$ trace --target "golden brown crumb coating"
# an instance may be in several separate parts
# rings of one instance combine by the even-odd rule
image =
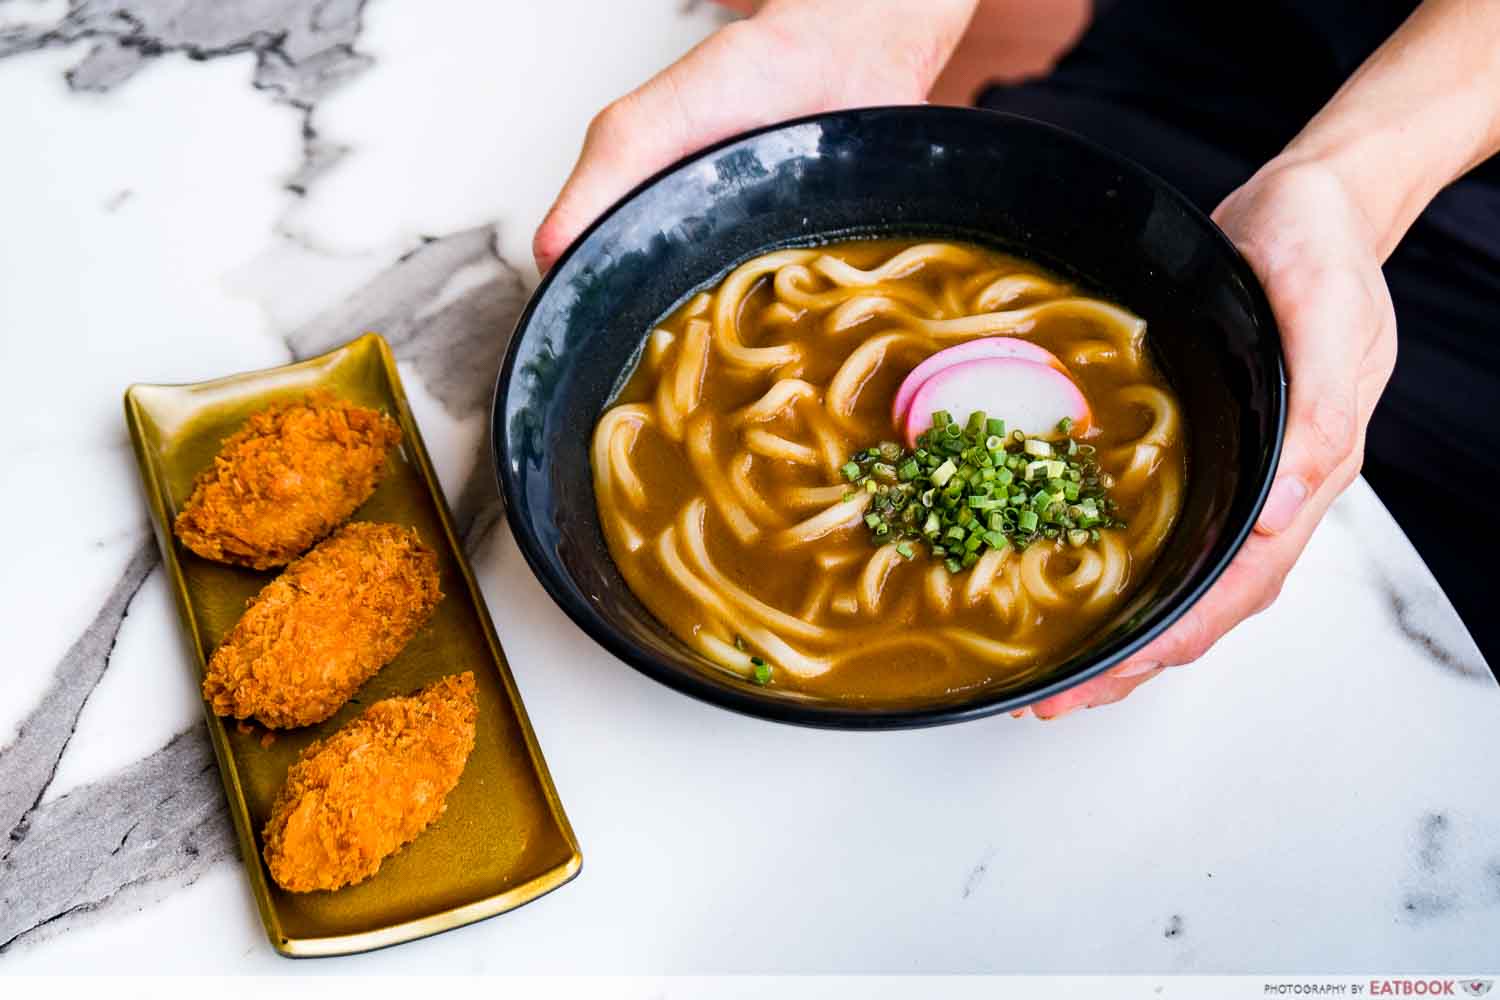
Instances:
[[[261,569],[287,564],[344,521],[371,495],[385,470],[388,451],[402,440],[399,425],[381,412],[348,404],[325,391],[312,394],[305,401],[277,406],[253,414],[242,428],[225,440],[212,465],[199,475],[188,501],[173,523],[176,536],[184,545],[204,558]]]
[[[294,892],[331,890],[362,881],[376,873],[385,859],[413,840],[444,811],[446,797],[456,785],[474,746],[478,708],[472,671],[443,679],[412,695],[378,701],[330,737],[308,746],[289,770],[263,831],[264,856],[273,878],[284,889]]]
[[[396,656],[431,615],[441,597],[436,557],[414,530],[384,523],[352,522],[313,549],[261,590],[209,659],[202,693],[218,716],[253,717],[271,729],[315,724],[334,714],[363,683]]]

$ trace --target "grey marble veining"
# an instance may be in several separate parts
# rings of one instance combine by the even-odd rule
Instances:
[[[102,677],[131,600],[159,559],[150,539],[141,545],[93,620],[57,665],[51,685],[0,758],[0,950],[149,891],[188,884],[214,863],[234,854],[233,838],[206,735],[199,726],[180,734],[159,751],[111,776],[39,806],[86,701]],[[175,52],[200,61],[249,52],[256,58],[252,85],[302,113],[303,157],[285,185],[298,195],[344,151],[320,139],[313,121],[317,100],[370,63],[355,47],[365,0],[271,0],[255,4],[222,4],[207,0],[76,0],[59,22],[0,30],[0,56],[90,41],[90,52],[66,74],[71,90],[101,92],[118,87],[152,59]],[[456,420],[484,411],[509,331],[527,295],[519,273],[498,255],[493,225],[424,241],[364,288],[285,339],[293,358],[321,353],[369,328],[385,334],[399,358]],[[479,544],[501,511],[486,449],[482,448],[454,505],[467,545]],[[111,196],[114,207],[129,199],[129,190]]]
[[[0,951],[44,928],[53,930],[82,914],[103,910],[154,885],[188,884],[210,865],[233,853],[232,834],[205,733],[199,726],[177,736],[161,750],[109,777],[39,806],[86,702],[108,668],[109,656],[132,599],[160,558],[150,538],[140,545],[97,614],[60,661],[43,696],[0,756]],[[319,138],[314,122],[317,101],[370,63],[355,47],[365,0],[266,0],[253,4],[225,4],[207,0],[74,0],[58,22],[0,28],[0,58],[41,49],[91,42],[89,52],[65,75],[70,90],[104,93],[122,84],[152,59],[176,53],[200,62],[250,52],[256,61],[252,87],[301,112],[302,160],[285,180],[287,189],[300,195],[344,150]],[[111,196],[110,209],[123,204],[132,194],[127,189]]]
[[[1392,619],[1404,637],[1432,663],[1459,676],[1487,685],[1495,684],[1495,676],[1435,579],[1409,541],[1402,537],[1395,545],[1360,546],[1360,552],[1385,595]],[[1364,522],[1364,514],[1371,509],[1346,503],[1334,503],[1326,516],[1328,520],[1342,525],[1352,533],[1369,536],[1375,525]]]
[[[195,725],[158,752],[112,776],[38,807],[88,696],[99,683],[132,599],[159,560],[153,540],[141,545],[95,617],[58,664],[50,687],[9,746],[0,751],[0,830],[9,834],[0,844],[0,951],[40,930],[54,931],[79,916],[101,912],[143,892],[164,891],[193,882],[208,866],[234,854],[232,831],[205,732]],[[497,255],[493,225],[426,240],[343,302],[285,338],[293,358],[327,351],[368,329],[383,332],[397,356],[456,420],[485,412],[506,340],[526,297],[519,274]],[[486,447],[481,447],[453,509],[467,548],[475,548],[502,513]]]
[[[198,723],[113,773],[43,802],[87,702],[109,669],[111,652],[136,595],[158,561],[153,543],[142,541],[98,612],[56,664],[41,699],[0,754],[0,962],[85,923],[107,920],[167,897],[237,852],[205,731]],[[387,336],[409,383],[442,408],[428,435],[476,434],[473,459],[452,504],[468,550],[476,551],[501,514],[482,424],[496,368],[526,291],[524,280],[496,249],[496,227],[485,225],[425,239],[356,292],[284,338],[289,358],[316,355],[370,328]],[[251,86],[301,115],[302,156],[282,180],[298,196],[344,151],[319,137],[315,121],[319,100],[372,63],[359,46],[365,0],[263,0],[250,4],[197,0],[71,0],[56,23],[0,29],[0,56],[73,45],[90,47],[66,76],[73,91],[115,90],[154,58],[174,55],[200,61],[245,54],[256,63]],[[1328,831],[1330,842],[1359,838],[1380,843],[1379,864],[1368,873],[1382,893],[1366,912],[1342,914],[1373,940],[1377,924],[1407,928],[1408,937],[1445,935],[1463,926],[1489,926],[1500,903],[1500,849],[1493,806],[1471,771],[1462,794],[1430,785],[1443,777],[1433,768],[1420,795],[1384,812],[1395,820],[1367,834],[1348,824]],[[1495,692],[1483,660],[1414,552],[1398,538],[1362,485],[1330,515],[1350,537],[1380,542],[1342,546],[1350,593],[1382,594],[1385,648],[1424,683],[1422,696],[1457,686],[1486,698]],[[1051,857],[1047,850],[1027,852],[1024,823],[984,831],[949,857],[941,891],[962,908],[961,923],[943,926],[941,905],[929,902],[921,917],[949,940],[1018,910],[1016,866]],[[1257,869],[1249,855],[1235,855],[1232,837],[1225,853],[1190,874],[1214,892],[1198,895],[1181,880],[1117,926],[1139,923],[1163,966],[1194,967],[1194,952],[1223,931],[1226,914],[1215,910],[1215,892],[1246,894],[1245,873],[1276,874],[1282,862]],[[590,715],[594,685],[633,699],[632,680],[601,672],[589,674],[589,692],[566,690],[566,713],[582,733],[621,725],[647,751],[693,731],[699,720],[685,709],[670,725],[633,731],[630,712]],[[627,867],[651,873],[654,890],[684,867],[675,857],[665,864],[638,849],[594,868],[592,907],[640,897],[614,878]],[[943,734],[970,768],[984,768],[1004,732]],[[561,772],[583,773],[585,753],[562,738],[547,746]],[[805,734],[776,732],[776,743],[803,746],[838,767],[838,740],[798,741]],[[1171,882],[1170,865],[1156,870],[1156,839],[1141,854],[1123,854],[1156,875],[1150,890]],[[1420,733],[1368,749],[1421,760]],[[610,788],[594,787],[592,807],[612,816],[629,816],[630,802],[609,802]],[[131,190],[105,187],[104,211],[135,209]],[[1363,786],[1328,786],[1370,800],[1387,794],[1384,776]],[[1274,750],[1246,755],[1246,767],[1275,776]],[[1035,733],[1024,746],[1032,759],[1062,752]],[[901,821],[875,808],[864,815],[865,830]],[[841,856],[881,845],[876,837],[840,845]],[[549,680],[537,677],[534,707],[546,711]],[[1268,815],[1296,788],[1279,787],[1262,807]],[[1366,665],[1353,664],[1342,684],[1365,685]],[[621,840],[599,835],[596,858],[607,858]],[[549,655],[581,649],[560,642],[536,648]],[[531,636],[515,623],[510,634],[524,651]],[[882,760],[882,742],[871,739],[861,753]],[[1441,759],[1448,776],[1464,771],[1457,757]],[[903,748],[921,747],[924,736],[903,733]],[[1274,850],[1279,834],[1268,827],[1261,850]],[[675,9],[694,10],[705,0],[676,0]],[[1308,660],[1317,660],[1317,636],[1308,635]],[[710,828],[716,819],[707,809],[697,820]],[[1318,598],[1331,606],[1344,597],[1336,592]],[[1094,766],[1082,749],[1075,768]],[[731,718],[714,731],[739,731]],[[1174,824],[1193,821],[1168,808]],[[1131,737],[1113,745],[1127,754]]]
[[[285,338],[294,356],[303,358],[330,350],[364,329],[382,333],[398,359],[411,365],[427,389],[454,419],[465,419],[489,404],[496,374],[513,325],[525,301],[526,291],[517,271],[503,260],[496,249],[496,228],[488,224],[437,238],[429,237],[357,293]]]
[[[201,724],[173,737],[163,748],[104,781],[84,786],[40,807],[29,815],[25,832],[0,863],[0,953],[20,939],[59,930],[72,920],[146,897],[154,900],[175,888],[192,883],[212,865],[236,855],[234,839],[211,746]]]
[[[496,247],[496,227],[487,225],[424,241],[351,297],[286,338],[288,348],[299,359],[328,351],[365,329],[379,332],[388,340],[397,359],[415,371],[416,377],[454,419],[463,420],[486,413],[507,341],[526,299],[526,290],[517,270],[501,258]],[[501,515],[500,500],[487,446],[481,444],[453,506],[459,532],[470,551],[479,544]]]
[[[88,42],[92,48],[66,75],[68,86],[78,92],[107,92],[125,82],[151,60],[172,53],[201,61],[252,52],[256,65],[252,85],[302,113],[303,160],[285,181],[287,189],[299,194],[346,151],[338,145],[321,139],[313,122],[317,102],[333,88],[369,66],[370,58],[354,49],[366,0],[261,0],[255,3],[224,3],[217,0],[72,0],[65,15],[53,24],[0,28],[0,58],[24,52]]]
[[[17,847],[26,837],[35,810],[52,779],[86,701],[102,677],[131,602],[160,558],[154,543],[149,538],[136,549],[96,615],[61,658],[40,701],[20,725],[14,739],[0,751],[0,831],[7,835],[0,843],[0,865],[8,865]],[[0,900],[13,895],[8,867],[7,876],[0,888]]]

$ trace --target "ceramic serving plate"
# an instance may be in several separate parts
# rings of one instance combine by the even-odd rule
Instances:
[[[289,957],[345,954],[402,942],[472,922],[517,907],[569,881],[580,869],[581,856],[473,576],[457,541],[451,517],[406,399],[389,348],[381,337],[370,333],[328,354],[291,365],[189,385],[134,385],[125,394],[126,415],[157,537],[194,661],[199,671],[250,600],[275,574],[221,565],[198,557],[177,542],[170,527],[198,472],[212,460],[222,441],[256,410],[323,388],[360,405],[383,410],[399,422],[404,436],[375,494],[353,515],[356,520],[387,521],[414,527],[438,556],[443,598],[429,624],[337,714],[321,725],[277,733],[273,743],[262,747],[263,730],[245,731],[204,709],[254,898],[274,948]],[[365,882],[333,892],[287,894],[270,879],[262,858],[261,830],[287,769],[307,744],[331,733],[371,703],[464,670],[475,672],[480,710],[475,749],[441,819]]]

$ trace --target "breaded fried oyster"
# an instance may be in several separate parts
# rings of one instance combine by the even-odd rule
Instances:
[[[391,524],[352,522],[321,543],[261,590],[209,660],[202,692],[218,716],[253,717],[271,729],[315,724],[334,714],[366,680],[397,655],[430,616],[441,597],[436,557],[414,530]]]
[[[261,569],[287,564],[345,520],[371,495],[384,472],[388,451],[402,440],[399,425],[384,413],[350,404],[322,390],[297,403],[279,405],[253,414],[242,428],[225,440],[213,463],[198,476],[192,494],[174,522],[174,533],[183,544],[199,555],[212,560]]]
[[[376,703],[329,738],[309,746],[289,770],[263,831],[264,856],[275,882],[292,893],[337,889],[374,876],[384,860],[412,841],[444,811],[446,797],[456,785],[474,746],[478,708],[472,671],[442,679],[411,696],[389,698]]]

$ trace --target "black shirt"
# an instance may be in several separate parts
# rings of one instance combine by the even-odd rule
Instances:
[[[1141,111],[1255,165],[1274,156],[1331,97],[1360,64],[1394,32],[1419,5],[1413,0],[1265,0],[1236,4],[1186,0],[1100,0],[1092,26],[1046,82],[1058,94],[1087,95]],[[1428,219],[1500,261],[1500,157],[1480,165],[1436,203]]]

